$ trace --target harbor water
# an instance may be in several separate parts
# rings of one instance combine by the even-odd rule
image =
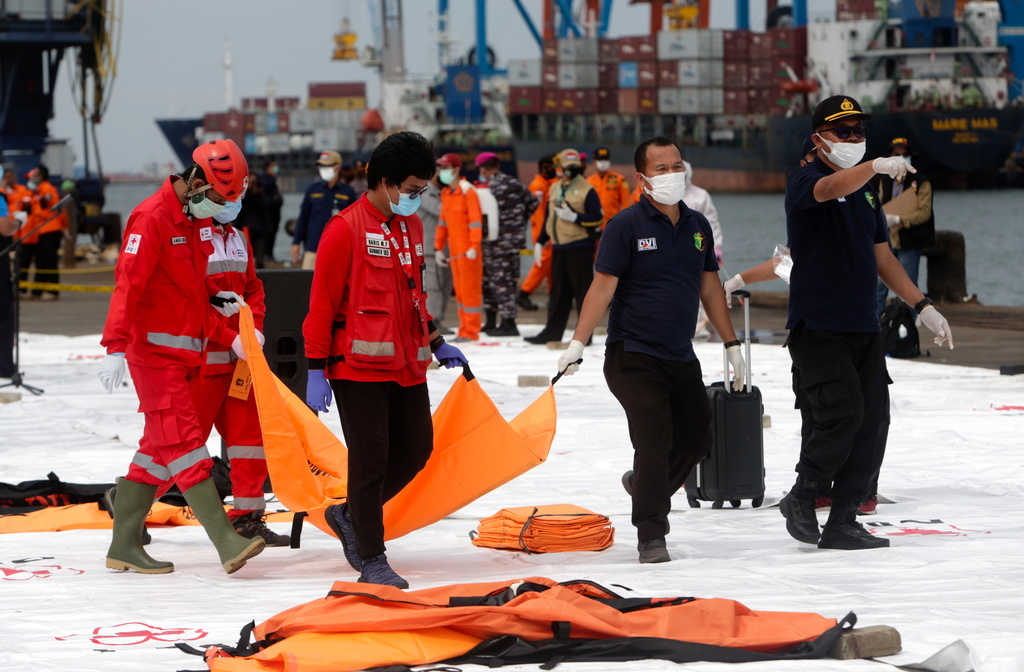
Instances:
[[[962,232],[966,242],[967,289],[984,305],[1024,307],[1024,294],[1018,280],[1019,267],[1024,259],[1024,190],[937,191],[934,200],[936,229]],[[770,257],[777,244],[786,244],[786,233],[783,194],[750,194],[716,193],[711,195],[718,210],[725,240],[723,247],[725,271],[723,278],[762,262]],[[105,211],[120,212],[125,220],[132,208],[158,188],[157,183],[117,183],[107,186]],[[302,194],[285,193],[281,229],[277,237],[274,256],[279,261],[289,260],[291,240],[283,230],[284,222],[298,214]],[[787,287],[781,280],[758,285],[757,289],[767,291],[786,291]],[[922,261],[920,283],[927,289],[927,261]]]

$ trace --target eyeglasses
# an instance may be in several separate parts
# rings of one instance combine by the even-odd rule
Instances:
[[[429,184],[422,188],[413,192],[407,194],[409,197],[414,199],[419,197],[428,190]]]
[[[862,125],[852,127],[846,126],[842,126],[825,129],[819,132],[833,132],[839,140],[846,141],[854,134],[858,139],[862,139],[866,137],[866,128]]]

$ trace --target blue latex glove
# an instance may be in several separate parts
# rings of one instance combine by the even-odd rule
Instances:
[[[322,413],[327,413],[332,400],[332,390],[326,378],[324,370],[309,370],[307,380],[306,403],[312,409]]]
[[[440,364],[449,369],[459,366],[460,367],[468,364],[468,360],[458,348],[448,343],[444,343],[435,351],[434,355]]]

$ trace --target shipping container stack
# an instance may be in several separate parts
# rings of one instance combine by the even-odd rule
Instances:
[[[806,94],[799,91],[785,91],[781,84],[792,81],[793,76],[798,81],[804,80],[806,72],[807,46],[807,26],[798,27],[772,28],[766,32],[770,57],[767,75],[770,83],[767,113],[772,116],[784,116],[788,114],[802,114],[808,111]]]
[[[657,109],[663,115],[720,115],[724,111],[724,31],[716,29],[686,29],[660,32],[657,36],[657,82],[658,88]]]

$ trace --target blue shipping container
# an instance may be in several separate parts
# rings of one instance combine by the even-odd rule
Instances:
[[[638,64],[635,62],[619,62],[618,76],[619,88],[626,88],[633,89],[638,88]]]

